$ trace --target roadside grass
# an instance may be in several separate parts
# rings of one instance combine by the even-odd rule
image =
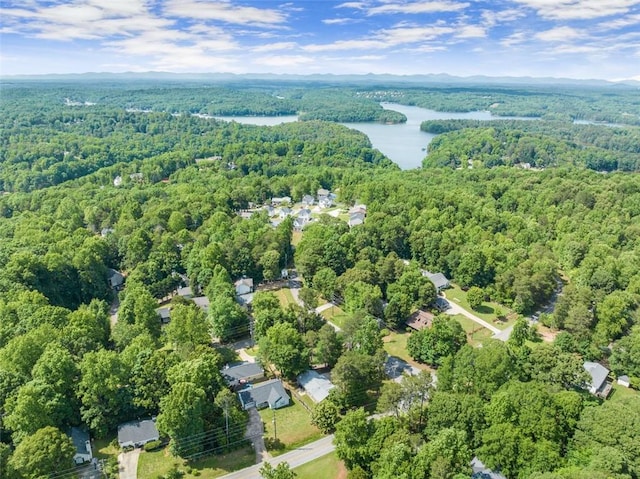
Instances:
[[[316,440],[324,436],[315,426],[311,425],[311,418],[309,413],[294,396],[289,406],[277,410],[265,409],[258,411],[261,417],[265,427],[264,437],[266,446],[269,453],[275,456],[282,454],[299,446]],[[275,423],[275,440],[274,437],[274,416],[276,420]]]
[[[173,457],[166,448],[159,451],[149,452],[141,452],[139,459],[137,475],[138,479],[154,479],[169,472],[176,467],[185,474],[181,477],[188,479],[197,477],[205,479],[211,479],[220,477],[226,474],[255,464],[255,453],[250,446],[225,454],[209,456],[201,460],[188,463],[180,458]]]
[[[259,346],[257,344],[249,348],[245,348],[245,352],[250,356],[255,357],[257,356],[259,350]]]
[[[343,462],[337,458],[335,451],[294,469],[298,479],[343,479],[347,477],[347,470]]]
[[[285,308],[290,304],[297,304],[289,288],[283,288],[273,291],[273,292],[279,300],[282,307]]]
[[[451,317],[459,322],[467,334],[467,338],[470,344],[474,346],[477,346],[482,344],[493,336],[493,332],[475,322],[463,315],[455,315]]]
[[[444,291],[448,300],[454,301],[457,304],[476,316],[494,325],[498,328],[502,330],[515,323],[518,316],[506,307],[493,302],[483,302],[479,309],[475,310],[470,307],[467,301],[466,292],[456,285],[450,285],[452,286]],[[499,309],[506,318],[505,320],[498,320],[496,313]]]

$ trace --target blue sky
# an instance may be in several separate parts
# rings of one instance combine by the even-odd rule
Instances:
[[[261,73],[410,74],[447,73],[460,76],[481,75],[617,79],[640,79],[640,0],[356,0],[350,1],[310,0],[0,0],[0,75],[23,74],[143,71]]]

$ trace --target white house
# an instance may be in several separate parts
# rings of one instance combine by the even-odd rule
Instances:
[[[590,393],[603,398],[607,397],[611,390],[612,385],[607,380],[609,370],[600,364],[595,362],[586,361],[583,365],[584,369],[588,372],[591,377],[590,381],[586,386]]]
[[[355,213],[350,215],[348,222],[349,227],[353,227],[355,226],[362,225],[364,222],[365,218],[365,214],[363,213]]]
[[[335,386],[330,380],[316,372],[315,370],[308,370],[297,377],[298,383],[305,391],[313,401],[317,403],[320,402],[328,397],[330,392]]]
[[[241,278],[234,283],[237,296],[243,295],[254,292],[254,283],[252,278]]]
[[[315,200],[313,196],[309,195],[304,195],[302,198],[302,204],[306,206],[311,206],[315,204]]]

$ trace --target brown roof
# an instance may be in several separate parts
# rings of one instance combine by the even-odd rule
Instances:
[[[417,310],[410,316],[406,322],[407,326],[411,327],[412,329],[419,330],[426,328],[431,326],[434,316],[432,313],[420,310]]]

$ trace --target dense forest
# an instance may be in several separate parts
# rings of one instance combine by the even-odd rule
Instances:
[[[423,170],[403,171],[373,148],[364,135],[331,122],[310,120],[270,127],[249,126],[186,115],[186,111],[214,114],[211,91],[226,111],[259,113],[241,109],[259,98],[265,115],[283,100],[283,115],[307,101],[308,112],[332,104],[316,91],[267,94],[198,87],[116,85],[93,87],[76,85],[15,84],[3,89],[3,115],[0,139],[0,397],[1,424],[0,477],[13,478],[47,477],[53,471],[71,471],[68,439],[62,434],[69,426],[86,425],[97,438],[112,437],[119,422],[153,415],[172,452],[187,460],[240,445],[247,418],[227,388],[219,370],[234,357],[225,347],[211,348],[211,335],[225,343],[253,329],[263,363],[273,364],[284,378],[293,378],[313,364],[331,368],[336,390],[313,411],[313,421],[323,432],[336,431],[337,453],[350,470],[349,477],[427,479],[468,474],[474,454],[510,479],[639,478],[639,396],[602,402],[584,390],[583,360],[599,361],[640,384],[640,176],[620,171],[605,175],[583,168],[570,147],[562,151],[568,160],[543,171],[508,168],[512,161],[458,170],[427,161]],[[511,340],[472,348],[457,321],[436,315],[432,328],[410,336],[409,354],[438,371],[435,385],[429,373],[397,382],[384,381],[381,327],[402,330],[408,314],[433,302],[437,292],[420,270],[440,271],[464,289],[471,288],[523,317],[554,301],[555,308],[539,320],[558,333],[554,342],[540,343],[524,318],[517,322]],[[463,141],[453,135],[470,131],[500,148],[513,148],[511,130],[556,142],[592,145],[635,161],[637,132],[598,126],[552,128],[533,122],[497,124],[491,131],[468,124],[443,124],[434,151]],[[291,217],[274,226],[265,210],[245,218],[238,213],[286,195],[296,202],[320,188],[334,191],[345,210],[356,203],[366,205],[366,222],[351,229],[343,219],[324,214],[305,228],[294,248]],[[295,267],[304,280],[303,306],[282,307],[273,293],[256,293],[250,315],[236,303],[233,281],[246,275],[258,282],[275,280],[286,267]],[[170,324],[161,327],[157,303],[186,282],[211,303],[207,313],[188,300],[174,297]],[[339,300],[349,318],[339,334],[312,310],[319,297]],[[111,269],[125,273],[124,290],[115,292],[108,282]],[[327,95],[337,103],[326,115],[338,115],[343,91]],[[119,297],[118,322],[110,319],[110,304]],[[373,421],[366,415],[376,408],[388,416]],[[460,99],[441,91],[443,105]],[[618,100],[605,97],[600,108],[606,110]],[[43,443],[57,445],[39,455]],[[461,142],[459,157],[471,153]]]

